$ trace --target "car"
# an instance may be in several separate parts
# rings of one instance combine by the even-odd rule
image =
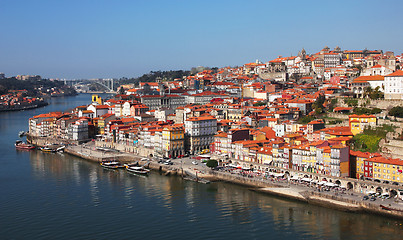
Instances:
[[[376,201],[376,197],[372,196],[370,199],[370,201]]]
[[[174,163],[169,160],[166,161],[162,164],[169,165],[174,165],[172,164]]]
[[[197,165],[198,165],[198,162],[196,161],[192,161],[192,164]]]
[[[185,155],[181,155],[184,157],[189,157],[189,154],[183,154]]]
[[[163,159],[171,159],[169,157],[163,156]]]
[[[368,200],[369,198],[369,196],[365,195],[363,198],[363,200]]]

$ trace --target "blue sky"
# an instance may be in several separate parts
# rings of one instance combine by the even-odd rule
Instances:
[[[236,66],[258,59],[265,62],[280,55],[285,56],[296,55],[303,46],[310,53],[317,52],[327,44],[331,49],[338,45],[343,49],[378,49],[395,51],[396,55],[402,53],[403,33],[401,13],[403,1],[355,1],[235,1],[207,1],[185,1],[169,0],[163,1],[77,0],[0,0],[0,71],[9,76],[21,74],[36,74],[49,78],[81,78],[136,77],[153,70],[189,69],[195,66],[207,66],[211,67]]]

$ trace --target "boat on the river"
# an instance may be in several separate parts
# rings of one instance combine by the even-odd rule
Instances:
[[[117,161],[103,161],[105,162],[101,162],[100,165],[105,168],[111,169],[115,169],[122,168],[125,166],[121,165],[121,163]]]
[[[396,211],[403,212],[403,210],[399,209],[392,208],[381,204],[380,207],[384,210],[392,211]]]
[[[25,150],[30,150],[35,149],[35,146],[34,146],[30,144],[22,142],[24,141],[18,140],[17,140],[15,144],[16,149]]]
[[[20,131],[19,133],[19,137],[22,137],[26,135],[26,132],[24,131]]]
[[[55,150],[58,152],[64,152],[65,148],[65,146],[60,146],[62,147],[59,147]]]
[[[150,170],[145,168],[141,166],[126,166],[126,170],[129,172],[137,174],[146,175],[150,172]]]
[[[55,149],[48,147],[40,147],[39,149],[43,152],[48,152],[49,153],[56,152],[56,149]]]

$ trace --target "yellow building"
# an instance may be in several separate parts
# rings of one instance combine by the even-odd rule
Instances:
[[[99,95],[95,94],[93,94],[92,97],[92,102],[95,102],[99,104],[100,105],[102,105],[102,99]]]
[[[372,115],[356,115],[354,114],[349,116],[349,121],[350,131],[355,135],[360,133],[363,132],[366,127],[375,127],[377,124],[377,120],[376,116]]]
[[[378,179],[382,181],[387,181],[394,182],[403,183],[403,160],[397,159],[385,158],[381,156],[377,157],[373,157],[368,159],[365,161],[372,162],[373,169],[372,178],[374,179]]]
[[[177,157],[183,155],[184,155],[184,128],[183,124],[175,124],[173,125],[164,127],[162,131],[162,151],[164,156],[169,157]]]

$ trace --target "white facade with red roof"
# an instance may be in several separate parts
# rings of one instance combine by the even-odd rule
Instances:
[[[403,72],[402,70],[398,70],[391,74],[385,76],[384,80],[385,88],[385,99],[399,99],[403,100]]]

